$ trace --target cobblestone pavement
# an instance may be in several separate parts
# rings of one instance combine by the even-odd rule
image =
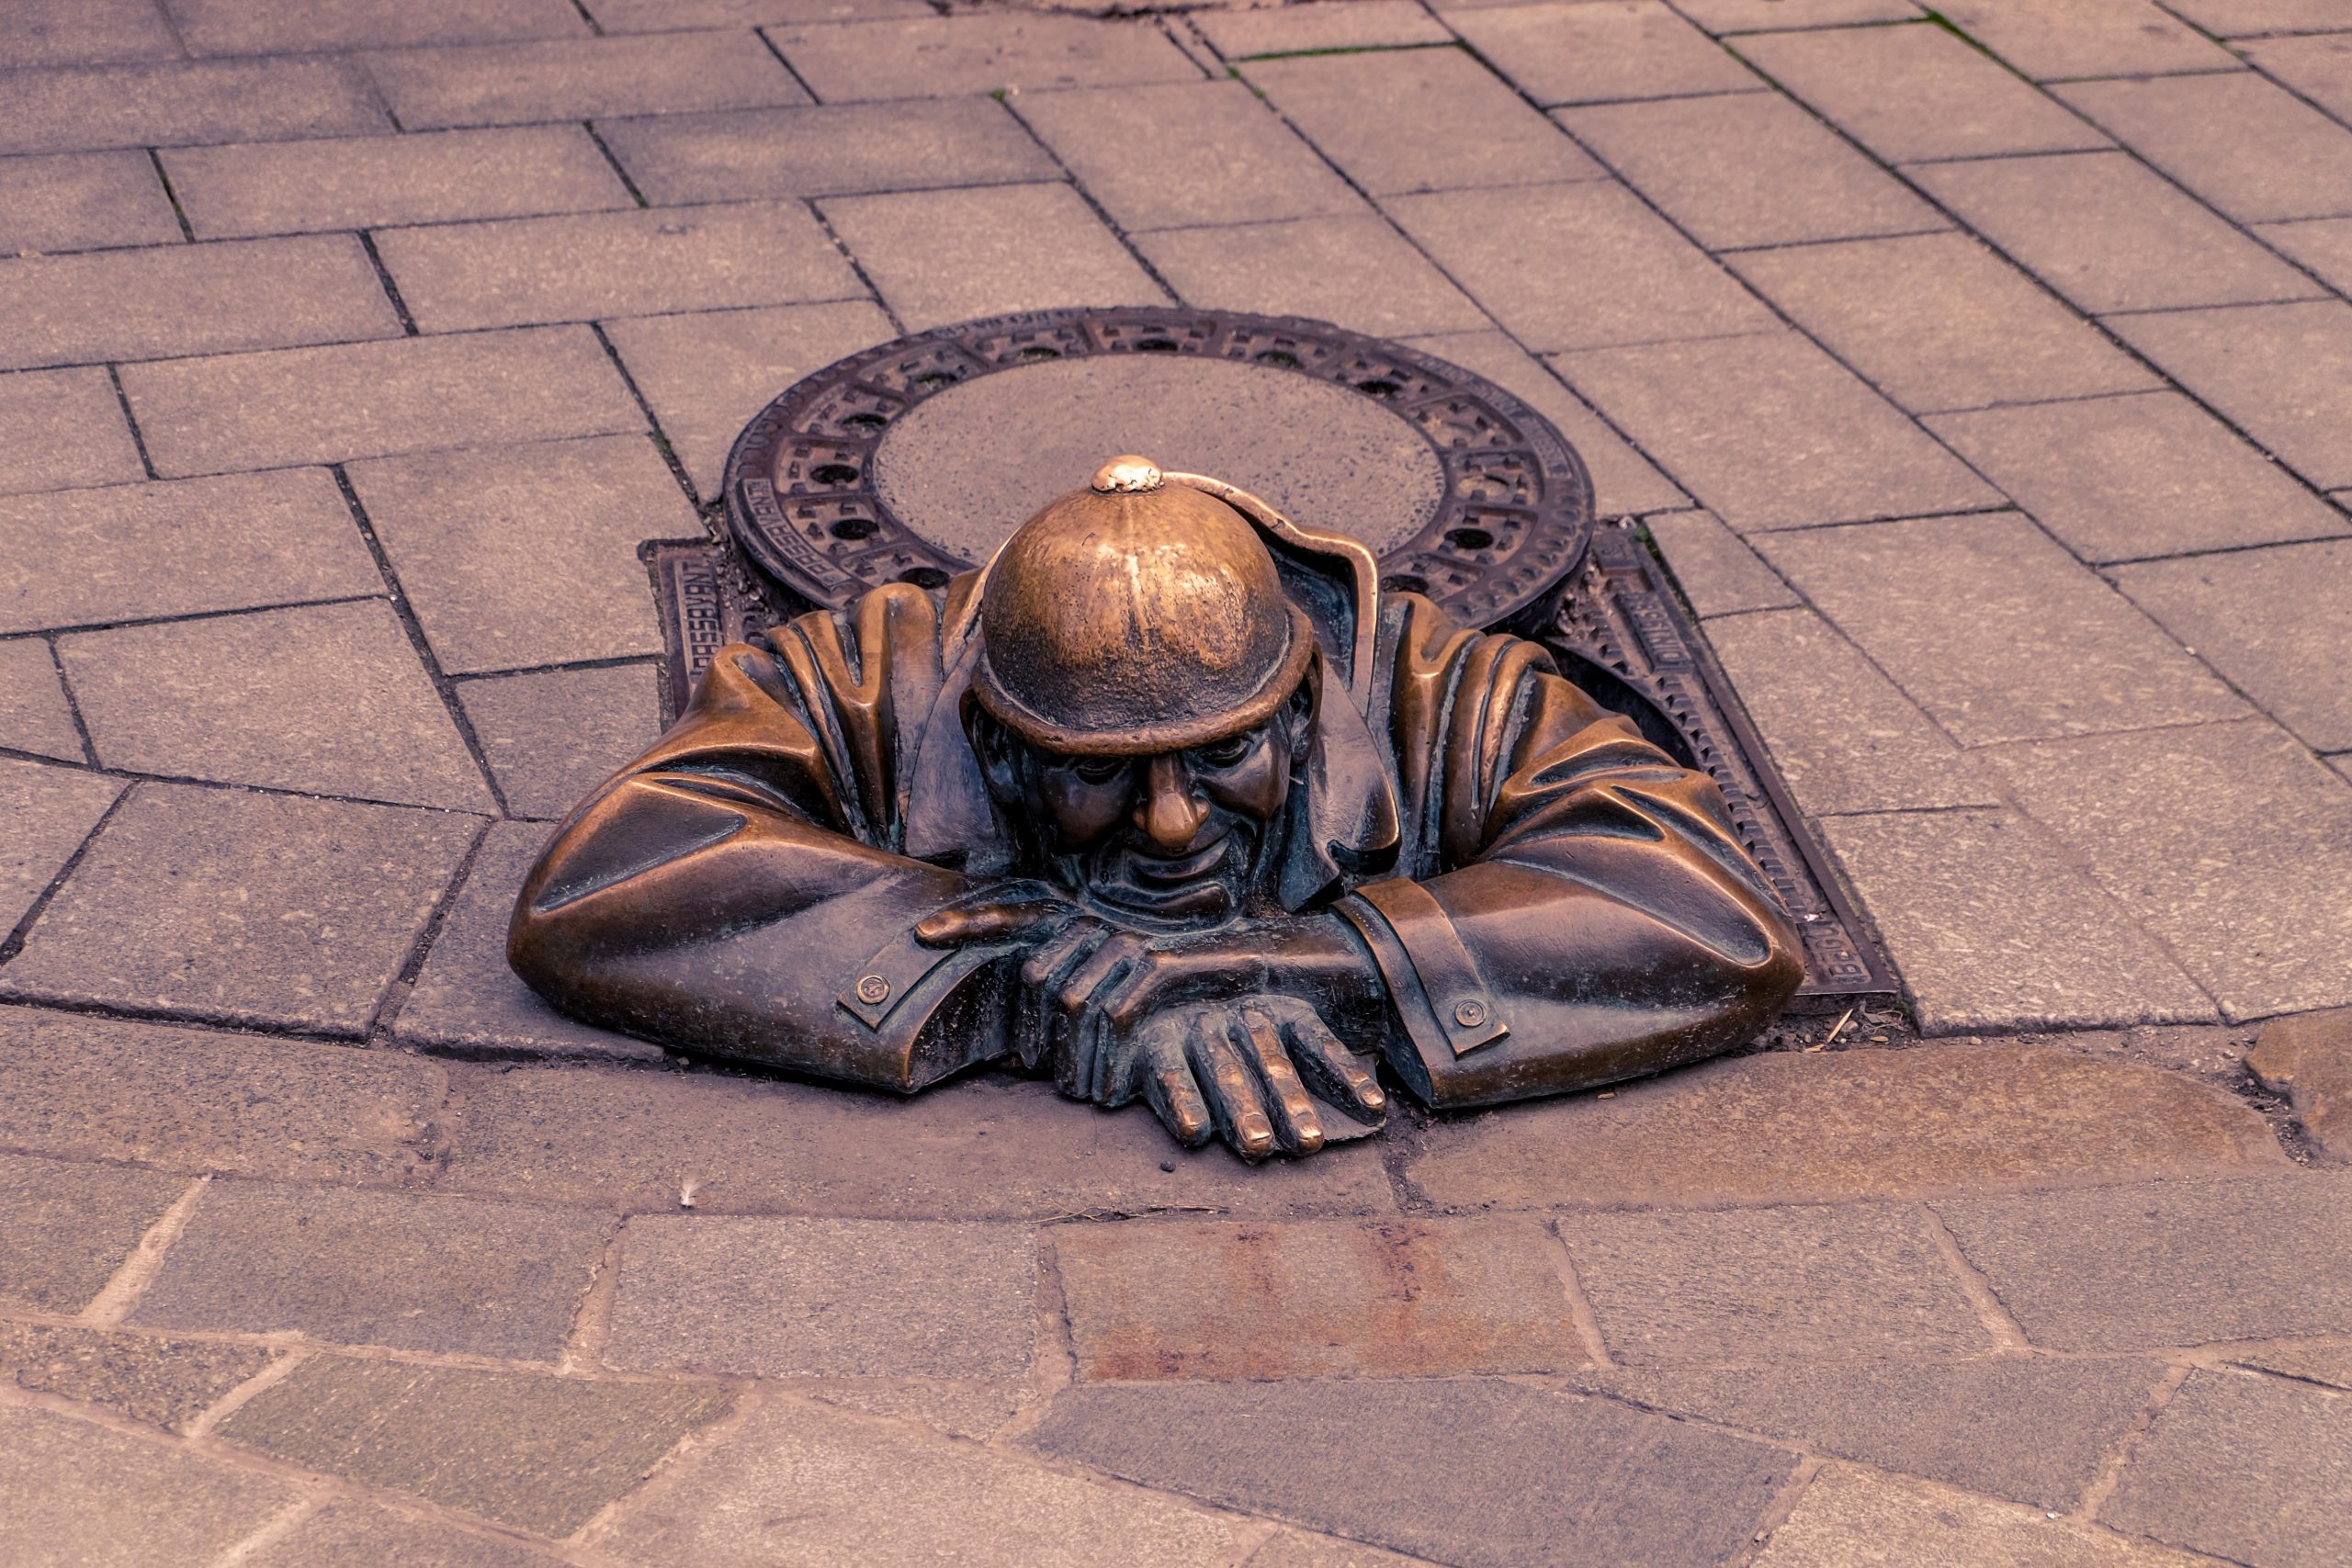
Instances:
[[[1353,1],[1124,19],[877,0],[11,0],[0,21],[0,1562],[182,1565],[865,1562],[1197,1565],[1894,1563],[2335,1568],[2352,1555],[2352,2],[2329,0],[1829,0]],[[734,429],[794,378],[898,332],[1017,308],[1168,300],[1319,317],[1421,344],[1516,389],[1578,443],[1610,513],[1642,517],[1905,979],[1905,1010],[1796,1021],[1753,1054],[1603,1095],[1442,1122],[1256,1172],[1021,1082],[976,1080],[906,1104],[686,1066],[548,1014],[498,962],[504,904],[551,818],[651,731],[656,637],[639,542],[695,536]]]

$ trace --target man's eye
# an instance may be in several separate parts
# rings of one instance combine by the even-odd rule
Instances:
[[[1209,744],[1197,749],[1195,754],[1201,761],[1214,767],[1229,767],[1244,760],[1251,751],[1252,742],[1251,737],[1242,736]]]
[[[1072,771],[1082,780],[1090,784],[1103,784],[1118,778],[1127,768],[1124,759],[1109,757],[1082,758],[1075,763]]]

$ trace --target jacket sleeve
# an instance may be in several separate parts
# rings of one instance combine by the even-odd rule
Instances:
[[[1718,789],[1644,739],[1631,719],[1604,710],[1555,672],[1541,649],[1516,638],[1455,633],[1441,659],[1407,649],[1396,682],[1393,728],[1408,807],[1422,813],[1430,875],[1369,884],[1337,906],[1369,944],[1392,998],[1391,1061],[1419,1094],[1436,1107],[1475,1105],[1578,1089],[1659,1070],[1727,1049],[1767,1025],[1803,978],[1798,938],[1736,838]]]
[[[907,731],[919,732],[940,686],[936,615],[928,598],[910,587],[870,594],[849,619],[820,613],[719,652],[676,725],[568,818],[525,884],[510,926],[508,953],[514,970],[556,1006],[586,1021],[661,1040],[907,1093],[995,1051],[1002,1032],[987,963],[1000,949],[924,949],[907,933],[915,921],[973,890],[958,872],[896,853]]]

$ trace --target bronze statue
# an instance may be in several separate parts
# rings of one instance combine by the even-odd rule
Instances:
[[[1385,1115],[1378,1062],[1430,1107],[1476,1106],[1594,1086],[1700,1059],[1750,1038],[1800,984],[1798,941],[1735,837],[1717,790],[1559,676],[1537,643],[1455,626],[1421,595],[1380,592],[1372,555],[1354,541],[1302,528],[1236,487],[1123,457],[1024,524],[989,564],[933,592],[897,583],[721,652],[674,728],[570,817],[525,885],[510,931],[512,964],[566,1012],[684,1048],[910,1093],[976,1063],[1010,1059],[1106,1108],[1143,1098],[1187,1145],[1221,1136],[1246,1158],[1310,1152]]]

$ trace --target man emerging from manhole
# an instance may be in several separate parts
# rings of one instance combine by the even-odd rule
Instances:
[[[1248,1159],[1360,1134],[1385,1113],[1378,1064],[1431,1107],[1478,1106],[1641,1076],[1725,1049],[1760,1030],[1800,982],[1797,941],[1735,837],[1718,791],[1559,676],[1538,644],[1457,627],[1421,595],[1377,592],[1372,555],[1354,541],[1301,529],[1232,486],[1121,457],[1023,525],[988,566],[933,592],[895,584],[720,652],[676,726],[570,818],[525,886],[510,932],[512,964],[539,992],[577,1017],[682,1047],[910,1093],[975,1063],[1011,1060],[1105,1108],[1144,1099],[1183,1144],[1222,1137]]]

